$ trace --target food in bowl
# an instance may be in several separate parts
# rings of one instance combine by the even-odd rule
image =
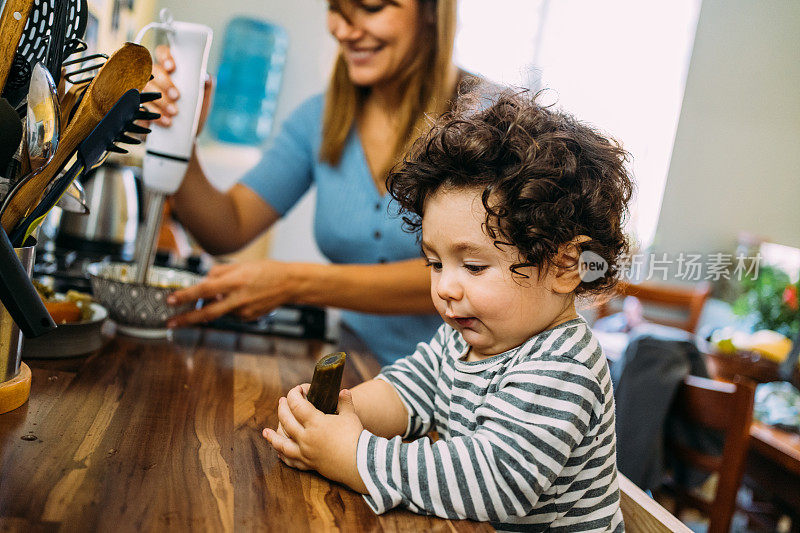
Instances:
[[[66,301],[45,301],[44,303],[45,307],[55,323],[58,325],[68,323],[80,321],[81,317],[81,310],[74,302]]]
[[[93,303],[91,295],[79,292],[74,290],[70,290],[65,294],[56,293],[50,286],[40,281],[34,280],[33,283],[53,321],[59,325],[67,323],[84,322],[92,320],[94,314]]]
[[[173,316],[192,309],[196,305],[191,303],[173,307],[166,303],[167,296],[175,290],[196,284],[201,279],[199,275],[186,271],[163,267],[150,267],[146,282],[142,284],[135,282],[137,266],[126,263],[94,263],[87,267],[95,299],[108,309],[110,316],[120,327],[123,332],[137,334],[130,328],[161,329],[166,327],[167,320]]]

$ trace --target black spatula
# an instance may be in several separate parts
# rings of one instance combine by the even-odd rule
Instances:
[[[26,337],[37,337],[51,330],[56,326],[17,256],[5,231],[0,227],[0,299],[14,321]]]

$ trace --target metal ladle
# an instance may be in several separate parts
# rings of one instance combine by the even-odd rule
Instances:
[[[31,170],[35,171],[44,166],[51,160],[56,151],[60,135],[60,112],[56,88],[52,77],[46,68],[40,63],[36,63],[32,71],[27,101],[26,130],[26,141]]]
[[[24,174],[23,181],[52,159],[57,147],[60,134],[60,113],[56,89],[51,75],[41,63],[36,63],[33,68],[29,84],[27,99],[26,119],[23,125],[23,139],[9,167],[7,177],[13,182],[19,174]]]
[[[60,136],[60,113],[56,89],[51,75],[41,63],[36,63],[33,68],[30,79],[26,104],[26,118],[22,125],[23,137],[9,167],[7,176],[14,184],[12,190],[3,200],[4,207],[13,190],[33,175],[53,158],[57,148]],[[15,183],[20,174],[24,175]]]

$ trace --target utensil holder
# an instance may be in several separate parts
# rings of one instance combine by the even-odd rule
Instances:
[[[30,391],[31,374],[30,370],[21,360],[23,341],[23,336],[19,328],[5,307],[0,302],[0,414],[15,409],[27,401]],[[35,240],[30,239],[31,245],[15,249],[16,254],[29,276],[33,267],[35,255]]]

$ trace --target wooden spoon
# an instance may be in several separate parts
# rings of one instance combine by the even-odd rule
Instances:
[[[62,132],[65,130],[69,122],[69,118],[74,108],[78,101],[81,94],[86,87],[87,86],[82,84],[80,85],[72,85],[63,96],[60,101],[60,120]]]
[[[38,201],[47,187],[74,153],[80,143],[95,127],[125,93],[131,89],[142,90],[150,77],[152,69],[152,61],[149,51],[142,46],[131,43],[126,43],[113,54],[98,72],[95,78],[90,84],[79,105],[73,118],[64,131],[57,150],[50,162],[36,173],[23,181],[9,193],[0,212],[0,223],[7,232],[11,232],[17,224]]]
[[[23,33],[30,11],[34,4],[34,0],[6,0],[2,15],[0,18],[0,93],[4,87],[6,80],[10,70],[14,55]]]

